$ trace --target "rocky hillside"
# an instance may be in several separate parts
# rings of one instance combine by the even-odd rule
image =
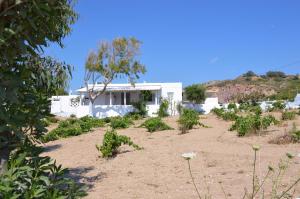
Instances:
[[[293,99],[298,91],[300,92],[300,75],[286,75],[282,72],[274,71],[267,72],[266,75],[257,75],[250,71],[233,80],[213,81],[205,83],[204,85],[209,96],[216,96],[219,98],[219,102],[224,103],[232,101],[243,101],[251,99],[259,100],[264,99]]]

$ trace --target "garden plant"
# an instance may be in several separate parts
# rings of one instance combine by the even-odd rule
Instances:
[[[148,132],[152,132],[150,133],[157,131],[170,130],[174,128],[172,128],[165,123],[164,123],[160,117],[152,117],[154,118],[150,118],[145,121],[141,126],[141,127],[145,127],[148,131]]]
[[[116,131],[114,130],[107,130],[104,136],[102,145],[96,145],[97,150],[102,153],[102,157],[107,158],[112,157],[118,153],[118,150],[121,145],[127,145],[131,146],[137,150],[141,150],[142,148],[131,141],[130,137],[123,135],[118,135]]]

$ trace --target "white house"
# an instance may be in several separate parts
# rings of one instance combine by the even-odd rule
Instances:
[[[202,104],[186,103],[183,104],[183,107],[186,108],[196,110],[198,112],[202,112],[200,113],[206,114],[210,113],[212,109],[216,108],[220,108],[220,104],[218,102],[218,97],[208,97],[204,100],[206,101]]]
[[[131,103],[139,101],[141,91],[150,91],[152,95],[148,100],[147,104],[147,108],[149,116],[155,116],[159,108],[161,99],[167,99],[169,102],[169,114],[173,115],[177,115],[176,105],[182,102],[182,83],[136,83],[135,85],[127,84],[110,84],[108,85],[104,94],[97,97],[93,105],[90,101],[88,95],[86,87],[77,90],[78,95],[60,96],[53,96],[51,99],[51,113],[55,115],[64,116],[70,116],[72,113],[78,117],[82,117],[87,115],[91,115],[95,117],[101,118],[115,116],[122,116],[129,112],[135,111]],[[104,85],[100,84],[96,84],[93,90],[102,90]]]

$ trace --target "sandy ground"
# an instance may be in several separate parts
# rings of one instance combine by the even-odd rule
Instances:
[[[44,146],[48,149],[45,154],[50,156],[66,167],[71,169],[71,176],[77,180],[88,185],[89,189],[87,198],[121,199],[163,199],[170,198],[174,199],[197,198],[189,173],[187,161],[182,158],[181,154],[187,152],[194,152],[198,155],[190,162],[195,181],[202,195],[209,192],[212,198],[225,198],[220,183],[224,188],[228,198],[242,198],[245,186],[251,189],[253,155],[252,144],[262,145],[258,155],[258,175],[263,176],[266,172],[269,164],[276,166],[279,160],[288,152],[298,155],[300,151],[300,144],[279,145],[267,144],[271,138],[283,133],[285,129],[291,128],[292,122],[277,127],[271,127],[265,135],[260,136],[252,136],[241,138],[237,137],[235,132],[228,131],[231,123],[220,120],[212,115],[207,115],[201,121],[212,128],[205,128],[201,127],[191,130],[189,134],[179,135],[179,130],[172,130],[149,133],[145,129],[134,127],[117,131],[121,134],[130,136],[134,142],[143,147],[144,150],[136,151],[126,146],[121,146],[121,153],[114,158],[107,160],[99,157],[100,153],[96,150],[95,145],[101,143],[105,132],[105,128],[95,130],[94,132],[76,137],[51,142]],[[290,167],[285,175],[284,182],[291,182],[300,176],[300,157],[295,157],[292,161]],[[176,117],[164,119],[170,126],[177,128]],[[300,184],[296,188],[296,196],[300,197]],[[295,122],[300,129],[300,117]]]

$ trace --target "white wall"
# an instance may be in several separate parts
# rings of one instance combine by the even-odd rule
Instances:
[[[220,106],[218,102],[218,98],[216,97],[212,97],[210,98],[206,98],[205,102],[202,104],[195,104],[191,103],[183,104],[183,107],[195,110],[198,112],[202,112],[202,113],[206,114],[210,113],[212,109],[216,108],[220,108]]]
[[[89,103],[85,104],[83,102],[85,95],[71,95],[69,96],[53,96],[51,104],[51,113],[57,115],[67,117],[74,113],[79,118],[90,114],[90,107]],[[130,105],[121,105],[121,92],[112,93],[113,99],[113,105],[109,106],[110,97],[109,93],[100,96],[96,99],[91,111],[92,111],[93,116],[101,118],[106,117],[115,116],[119,115],[122,116],[129,112],[133,111],[134,107]],[[147,104],[147,108],[149,116],[155,116],[158,111],[159,107],[159,101],[160,97],[167,99],[170,97],[170,93],[173,93],[172,103],[174,103],[173,108],[175,110],[174,114],[178,114],[177,112],[176,105],[182,101],[182,83],[158,83],[154,85],[160,85],[162,90],[152,91],[153,93],[157,94],[157,100],[158,104],[155,104],[155,100]],[[78,106],[75,107],[71,106],[71,98],[81,97],[81,100]],[[137,101],[139,95],[139,91],[131,91],[131,101]],[[53,100],[55,99],[60,99],[57,101]]]
[[[172,115],[178,115],[177,106],[179,104],[181,104],[182,100],[182,83],[162,83],[161,86],[162,86],[161,91],[159,94],[158,98],[161,98],[170,100],[169,98],[171,93],[173,93],[173,97],[171,100],[169,111],[169,114]]]

